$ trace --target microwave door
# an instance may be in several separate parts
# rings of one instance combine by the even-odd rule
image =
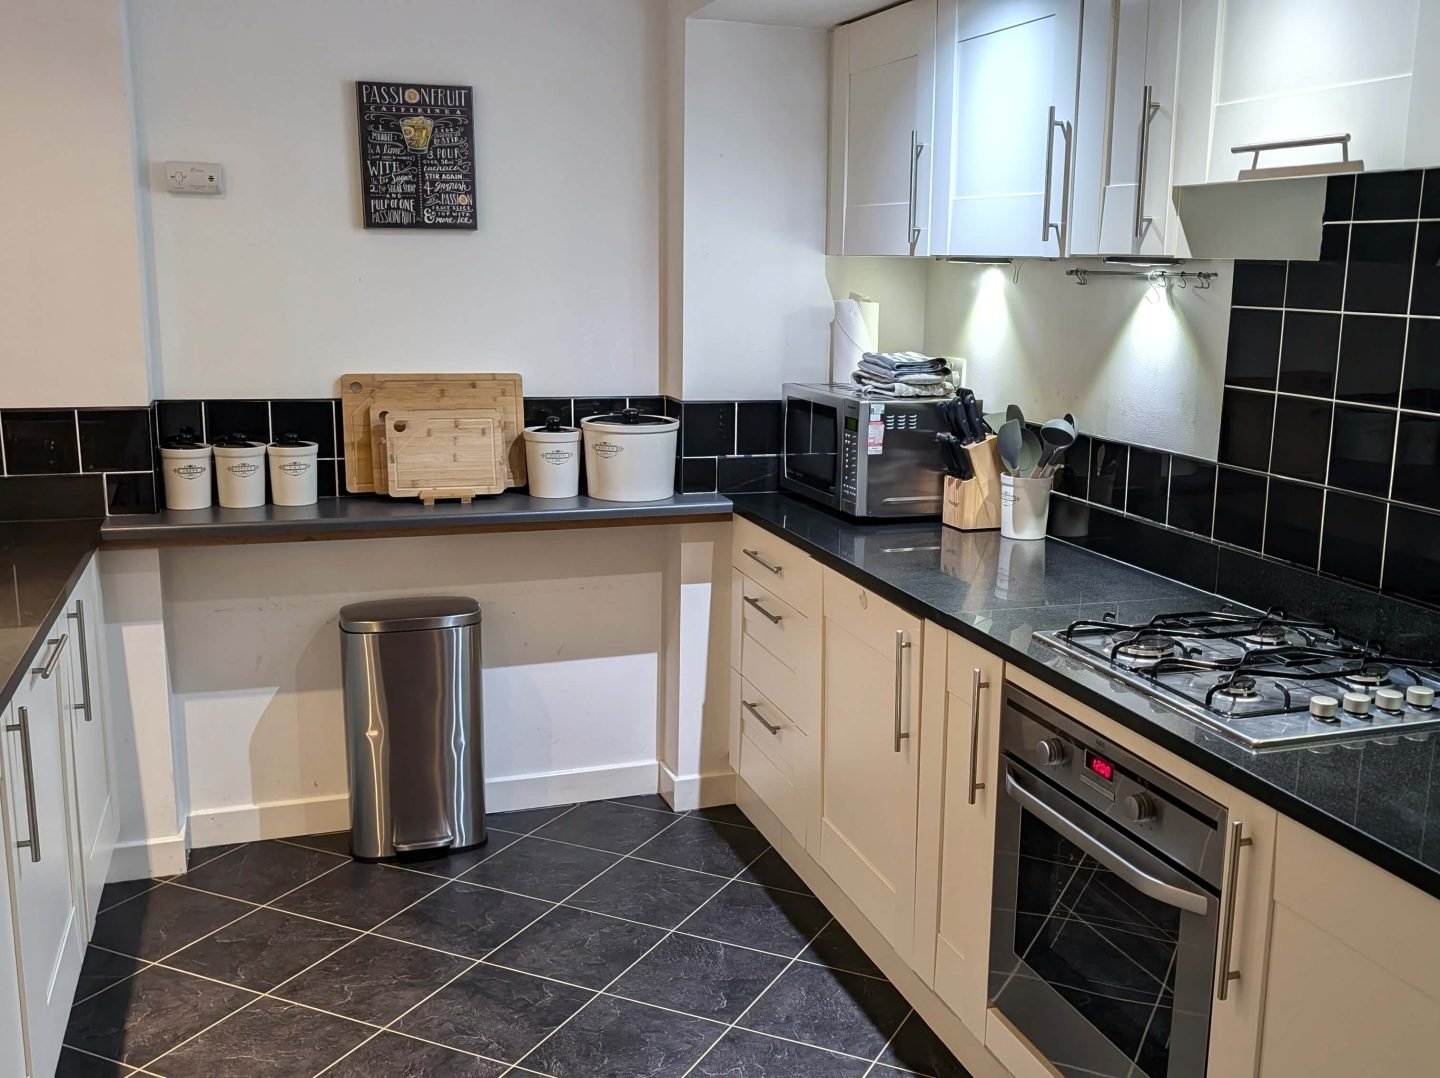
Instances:
[[[878,517],[939,516],[943,508],[945,470],[935,427],[928,421],[935,411],[925,408],[918,415],[901,413],[894,417],[897,426],[885,430],[882,452],[866,456],[865,465],[866,514]]]
[[[839,427],[841,419],[836,407],[792,396],[785,404],[784,478],[832,503],[838,503],[839,471]]]

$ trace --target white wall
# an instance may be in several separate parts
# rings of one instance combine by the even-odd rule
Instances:
[[[829,256],[826,261],[827,276],[834,299],[844,299],[854,292],[880,304],[879,347],[886,351],[922,350],[924,346],[926,311],[926,284],[931,263],[928,259],[879,257]]]
[[[160,378],[156,396],[331,395],[337,375],[352,370],[519,370],[529,394],[654,391],[659,379],[659,246],[660,18],[650,0],[430,0],[422,5],[384,0],[131,0],[133,63],[145,158],[150,168]],[[480,229],[475,233],[368,232],[361,227],[353,83],[358,77],[474,85]],[[157,171],[166,159],[219,161],[229,187],[224,198],[182,198],[164,193]]]
[[[823,377],[828,363],[828,324],[832,308],[825,278],[824,248],[828,121],[829,41],[824,30],[690,19],[686,27],[684,125],[683,396],[687,399],[774,399],[784,381],[813,381]]]
[[[47,0],[5,5],[0,38],[0,274],[0,407],[146,404],[149,399],[135,211],[134,159],[122,0]]]

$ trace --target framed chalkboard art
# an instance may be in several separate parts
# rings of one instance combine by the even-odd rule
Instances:
[[[358,81],[356,87],[364,224],[365,228],[477,229],[473,107],[473,87],[384,82]]]

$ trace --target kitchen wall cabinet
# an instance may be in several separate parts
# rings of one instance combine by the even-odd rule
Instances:
[[[1081,0],[941,0],[936,61],[937,100],[932,254],[1057,257],[1067,251],[1071,182],[1077,133],[1077,82],[1080,60]]]
[[[935,44],[936,0],[915,0],[837,29],[833,35],[828,253],[851,255],[924,255],[930,253],[929,228],[935,108]]]
[[[920,620],[835,572],[824,569],[823,705],[821,739],[819,863],[902,956],[912,956],[915,904],[918,804],[918,765],[922,735],[920,661],[923,628]]]
[[[12,918],[13,914],[12,891],[8,859],[0,858],[0,1074],[26,1076],[24,1028],[22,1019],[18,956]],[[0,840],[8,850],[12,843],[6,824],[6,813],[0,811]],[[3,766],[0,766],[0,804],[8,798]],[[10,715],[8,707],[3,714],[3,725],[9,725]]]

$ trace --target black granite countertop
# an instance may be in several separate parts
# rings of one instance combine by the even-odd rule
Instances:
[[[1056,540],[1031,542],[1002,540],[997,532],[965,533],[936,524],[858,524],[782,494],[734,496],[734,513],[766,528],[911,612],[945,626],[1237,788],[1440,899],[1440,737],[1421,735],[1254,753],[1041,643],[1033,634],[1112,611],[1127,622],[1175,609],[1202,609],[1225,600]]]
[[[0,708],[6,706],[44,646],[46,631],[63,611],[65,597],[78,579],[98,543],[100,520],[42,522],[0,523]]]
[[[156,514],[110,517],[100,531],[104,542],[143,545],[213,541],[261,541],[338,538],[391,534],[417,534],[560,526],[589,526],[730,516],[731,499],[719,494],[677,494],[664,500],[622,503],[589,498],[539,499],[518,491],[479,497],[468,505],[448,501],[425,507],[420,501],[369,497],[326,499],[310,506],[292,507],[270,505],[249,509],[168,510]]]

